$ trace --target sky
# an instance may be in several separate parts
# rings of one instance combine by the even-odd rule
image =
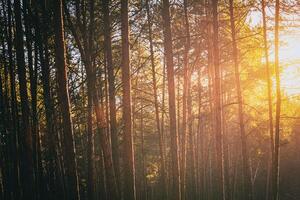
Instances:
[[[290,19],[293,19],[297,22],[292,24],[292,26],[287,26],[283,29],[280,30],[279,37],[280,43],[279,52],[280,64],[282,68],[281,75],[280,74],[281,80],[281,86],[283,93],[289,96],[300,96],[300,24],[295,24],[300,22],[300,19],[296,20],[297,16],[295,15],[292,15],[283,17]],[[251,21],[252,26],[256,26],[261,25],[262,21],[261,13],[257,11],[253,11],[249,16],[249,20]],[[269,50],[270,56],[270,60],[274,62],[274,46],[272,45]],[[274,34],[269,31],[268,36],[272,42]],[[267,15],[272,16],[275,14],[267,8]],[[273,27],[272,23],[269,22],[268,25]],[[285,22],[282,22],[282,26]],[[274,86],[275,89],[275,83]]]

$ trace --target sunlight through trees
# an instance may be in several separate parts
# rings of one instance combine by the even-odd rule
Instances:
[[[263,200],[283,200],[300,199],[300,156],[300,56],[299,52],[300,32],[300,5],[298,1],[268,0],[159,0],[0,0],[0,200],[97,200]]]

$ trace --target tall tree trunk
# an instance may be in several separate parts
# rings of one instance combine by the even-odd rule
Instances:
[[[95,87],[96,79],[96,75],[94,75],[95,72],[92,59],[94,38],[93,39],[94,27],[94,0],[89,0],[88,3],[88,9],[90,14],[90,18],[88,40],[88,46],[86,50],[86,60],[87,82],[88,88],[87,92],[88,96],[88,130],[87,135],[88,133],[87,140],[88,148],[87,152],[88,160],[88,174],[87,181],[88,199],[94,200],[95,198],[95,172],[94,153],[95,155],[94,146],[94,140],[93,121],[93,97],[95,92],[96,94]],[[96,104],[98,104],[98,102],[94,102]]]
[[[41,77],[43,92],[43,103],[45,108],[46,126],[45,140],[47,144],[46,149],[46,158],[47,178],[45,177],[49,185],[49,191],[50,191],[47,195],[48,199],[59,198],[57,195],[62,193],[57,188],[61,188],[62,184],[59,177],[57,159],[55,146],[54,119],[53,115],[54,109],[53,101],[51,97],[50,82],[50,76],[49,57],[48,48],[47,11],[45,6],[45,2],[43,1],[40,8],[37,1],[33,1],[34,13],[35,28],[36,40],[41,68],[42,77]],[[39,9],[41,8],[42,12],[40,21]]]
[[[213,54],[214,76],[214,92],[215,126],[215,134],[216,156],[216,187],[215,189],[216,193],[215,195],[216,199],[224,200],[224,180],[223,175],[224,171],[223,162],[223,144],[222,127],[221,104],[221,84],[220,77],[219,44],[219,37],[218,8],[218,0],[212,0],[213,25]]]
[[[273,189],[273,198],[274,200],[278,200],[279,198],[279,168],[280,146],[280,124],[281,102],[281,96],[280,81],[279,60],[279,30],[280,4],[280,0],[276,0],[275,11],[275,36],[274,40],[275,44],[275,67],[276,89],[276,106],[275,127],[275,140],[274,149],[273,170],[273,181],[272,185]]]
[[[186,196],[185,192],[186,188],[186,166],[187,158],[186,160],[187,146],[187,108],[187,99],[189,73],[189,58],[190,40],[189,25],[187,9],[187,0],[184,0],[184,21],[185,21],[184,25],[186,41],[185,39],[184,60],[184,72],[183,83],[182,112],[182,134],[181,138],[182,142],[181,151],[181,163],[180,167],[181,177],[181,196],[182,200],[184,200]]]
[[[184,163],[181,169],[182,173],[181,174],[182,179],[181,181],[182,185],[181,189],[183,190],[182,199],[188,198],[189,199],[194,199],[196,194],[195,163],[195,152],[194,139],[193,130],[192,107],[192,98],[191,77],[193,69],[189,64],[190,39],[190,29],[188,13],[188,0],[184,0],[184,19],[185,21],[184,26],[186,31],[185,34],[186,39],[185,43],[184,58],[184,77],[187,79],[183,82],[187,85],[183,87],[185,91],[186,89],[184,96],[186,96],[186,110],[182,111],[187,113],[185,119],[185,132],[183,136],[184,140],[184,148],[182,149],[183,157],[182,163]],[[186,187],[184,189],[184,184]],[[185,179],[185,183],[184,182]]]
[[[273,118],[273,114],[272,95],[272,83],[270,71],[269,60],[268,44],[267,35],[267,23],[266,14],[265,10],[266,4],[265,0],[262,0],[261,3],[262,9],[263,29],[264,47],[265,59],[266,65],[265,63],[266,71],[267,90],[268,92],[268,104],[269,124],[270,144],[270,153],[271,157],[270,160],[271,164],[273,161],[274,155],[274,135]],[[266,199],[269,199],[269,195],[273,195],[269,192],[272,188],[272,180],[267,180],[268,185],[267,183]],[[271,168],[271,169],[268,169],[268,173],[272,169],[272,164],[268,165],[268,167]],[[268,179],[272,179],[272,176],[268,176]]]
[[[103,0],[103,4],[104,24],[104,38],[105,48],[104,48],[107,64],[108,79],[109,91],[109,115],[110,129],[111,139],[112,151],[112,155],[117,186],[119,193],[121,190],[120,174],[119,153],[119,147],[117,126],[116,115],[115,84],[115,78],[113,62],[112,57],[111,31],[111,22],[109,10],[109,0]]]
[[[159,136],[159,146],[160,154],[161,174],[161,188],[160,195],[161,193],[161,198],[164,199],[166,198],[166,179],[165,172],[165,151],[164,138],[161,129],[159,113],[158,93],[157,90],[157,82],[155,64],[153,41],[152,24],[152,18],[150,14],[149,1],[150,0],[146,0],[146,11],[147,15],[148,31],[148,36],[150,51],[151,69],[153,84],[154,102],[155,112],[156,126],[157,132]]]
[[[242,158],[243,168],[243,172],[244,194],[244,199],[252,200],[253,199],[252,188],[251,173],[249,163],[249,159],[247,145],[247,140],[245,130],[244,117],[243,100],[241,88],[240,77],[239,65],[238,56],[238,50],[236,38],[236,28],[235,23],[234,8],[234,4],[233,0],[229,0],[230,21],[231,27],[231,33],[233,58],[235,75],[236,88],[237,92],[238,104],[238,114],[240,130],[241,138]]]
[[[7,26],[8,30],[6,35],[7,43],[8,56],[9,66],[10,91],[11,118],[11,124],[10,145],[10,149],[12,157],[12,163],[15,163],[12,165],[11,174],[11,178],[10,183],[9,183],[12,190],[12,198],[19,199],[20,197],[20,192],[18,188],[20,187],[19,164],[20,166],[19,159],[19,147],[17,138],[19,129],[19,123],[17,123],[18,119],[18,108],[16,96],[16,88],[15,71],[15,67],[13,49],[13,45],[12,22],[12,12],[11,1],[7,0]]]
[[[162,13],[164,29],[163,31],[165,55],[166,59],[167,73],[168,84],[169,104],[169,109],[170,129],[171,145],[171,149],[172,175],[172,190],[171,199],[176,200],[180,200],[181,198],[180,170],[179,163],[179,154],[178,139],[178,135],[176,123],[176,111],[175,94],[174,71],[173,55],[172,40],[171,28],[169,4],[169,0],[163,0],[163,4]]]
[[[27,57],[29,72],[30,85],[31,107],[31,119],[32,133],[32,137],[33,159],[34,169],[35,175],[34,173],[35,180],[36,198],[39,199],[40,197],[40,193],[41,185],[40,181],[41,177],[38,175],[40,175],[38,160],[38,138],[39,138],[38,134],[38,127],[37,104],[37,64],[36,62],[34,67],[33,58],[33,38],[32,27],[33,29],[32,20],[32,15],[30,2],[26,0],[23,0],[24,19],[25,31],[26,41]]]
[[[113,164],[111,148],[108,135],[106,130],[107,126],[105,119],[103,102],[100,103],[98,93],[96,89],[95,84],[97,82],[96,75],[92,59],[93,51],[94,47],[93,46],[93,36],[94,26],[90,24],[89,31],[89,39],[88,46],[89,44],[88,50],[86,53],[86,66],[88,86],[88,90],[90,90],[93,96],[93,104],[95,107],[94,109],[96,116],[98,130],[100,134],[100,140],[103,153],[104,164],[106,176],[107,194],[109,199],[118,199],[119,197],[118,189],[117,187]],[[90,23],[94,23],[93,20],[94,20],[92,15]],[[100,94],[100,98],[102,99],[103,94]],[[94,13],[91,9],[90,13]]]
[[[21,5],[20,0],[16,0],[14,3],[15,12],[16,32],[15,44],[16,48],[17,61],[19,82],[19,89],[21,100],[22,124],[21,124],[23,132],[19,136],[21,144],[21,178],[23,193],[23,199],[35,199],[34,190],[34,170],[33,163],[32,136],[30,118],[30,111],[28,97],[27,89],[26,70],[24,54],[24,46],[22,24],[21,9]]]
[[[72,122],[70,110],[70,104],[68,88],[66,62],[65,58],[66,54],[64,38],[64,33],[62,11],[62,0],[54,0],[53,4],[54,18],[55,42],[55,63],[57,71],[58,91],[59,102],[61,110],[63,127],[63,131],[64,137],[63,136],[64,156],[64,161],[66,180],[67,185],[66,186],[67,199],[80,200],[79,191],[78,179],[77,170],[77,165],[75,155],[75,149],[73,131],[72,126]]]
[[[121,3],[121,22],[122,44],[122,73],[123,95],[123,110],[124,132],[124,180],[125,178],[124,187],[124,200],[136,200],[135,183],[135,177],[134,154],[132,133],[132,122],[131,118],[132,113],[131,102],[131,80],[129,54],[129,35],[128,12],[128,0],[122,0]]]
[[[87,75],[88,98],[92,99],[95,113],[96,114],[97,128],[99,132],[101,148],[102,148],[103,154],[104,163],[106,175],[107,193],[108,197],[114,199],[118,198],[118,190],[115,179],[115,175],[113,165],[111,149],[108,135],[106,129],[107,127],[104,112],[104,106],[100,105],[98,93],[96,89],[95,83],[97,83],[97,79],[94,67],[93,60],[94,44],[93,46],[94,38],[94,1],[90,0],[89,4],[90,22],[88,30],[88,37],[86,34],[86,28],[85,26],[86,22],[83,16],[83,23],[79,22],[81,26],[79,27],[83,38],[79,39],[79,35],[73,24],[68,10],[65,3],[64,8],[69,25],[72,32],[81,55],[83,59]],[[83,46],[81,43],[81,39],[83,40]],[[78,17],[80,22],[80,16],[76,16]]]

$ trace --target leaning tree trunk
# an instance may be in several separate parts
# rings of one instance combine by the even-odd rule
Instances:
[[[113,62],[112,55],[111,32],[111,26],[109,10],[109,0],[103,0],[103,4],[104,24],[104,38],[105,48],[104,48],[107,64],[108,79],[109,91],[109,115],[110,129],[111,139],[112,151],[112,155],[117,186],[119,192],[121,191],[120,172],[119,155],[118,134],[117,130],[116,111],[115,88],[115,79]]]
[[[101,146],[102,147],[104,162],[106,176],[107,188],[107,194],[109,199],[119,199],[118,189],[116,183],[116,179],[114,171],[112,156],[109,138],[106,131],[106,127],[107,127],[104,114],[104,108],[103,104],[99,100],[98,93],[95,86],[96,81],[96,76],[95,69],[93,63],[93,56],[94,49],[93,45],[94,39],[93,32],[94,34],[94,0],[89,0],[90,14],[90,21],[88,41],[88,47],[86,52],[86,56],[85,65],[87,73],[88,93],[90,92],[92,96],[92,99],[96,116],[98,130],[99,130]],[[90,152],[93,153],[94,150]],[[90,186],[92,186],[92,182],[91,184]],[[92,162],[93,160],[89,161]]]
[[[94,49],[93,45],[94,39],[94,1],[90,0],[89,4],[90,22],[88,30],[88,37],[86,34],[87,30],[84,24],[80,22],[80,16],[77,16],[77,20],[79,20],[78,25],[80,25],[79,29],[83,37],[81,38],[71,20],[71,16],[65,3],[64,8],[66,15],[66,17],[80,53],[83,59],[86,71],[87,77],[88,99],[90,99],[93,103],[89,105],[89,110],[93,104],[94,110],[96,116],[97,128],[99,132],[101,148],[102,148],[106,176],[107,190],[108,198],[117,199],[119,194],[115,179],[115,175],[113,165],[111,149],[110,145],[109,138],[106,131],[107,126],[104,113],[104,106],[100,105],[99,98],[95,83],[97,82],[97,79],[94,67],[93,61]],[[90,156],[89,160],[90,176],[89,190],[92,191],[93,184],[92,175],[91,171],[94,171],[92,165],[93,160]],[[90,148],[92,148],[93,133],[91,132],[91,128],[89,128],[89,133],[90,137],[88,142],[90,143]],[[93,149],[88,150],[93,154]],[[91,126],[91,120],[87,125]]]
[[[68,88],[66,62],[65,58],[66,54],[65,50],[64,33],[62,13],[62,0],[54,0],[53,4],[54,18],[55,42],[55,64],[57,71],[58,91],[58,95],[59,101],[62,117],[63,133],[64,135],[63,139],[64,147],[64,161],[66,180],[66,191],[67,199],[80,200],[79,191],[78,179],[77,170],[77,165],[75,155],[75,148],[70,109],[70,104]]]

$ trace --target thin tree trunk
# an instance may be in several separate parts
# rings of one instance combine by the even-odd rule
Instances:
[[[195,144],[194,146],[195,139],[193,131],[193,122],[192,109],[191,82],[191,78],[190,73],[192,72],[189,72],[188,86],[187,91],[187,109],[188,107],[187,114],[187,118],[188,126],[187,133],[188,143],[187,150],[188,154],[187,159],[187,167],[186,178],[187,186],[186,193],[187,191],[186,198],[189,199],[195,199],[196,197],[196,180],[195,175],[196,177],[195,160],[196,156],[195,155]]]
[[[19,149],[17,137],[18,136],[19,124],[17,123],[18,119],[18,107],[16,97],[16,87],[15,72],[15,68],[13,50],[13,46],[12,23],[12,12],[11,1],[7,0],[7,25],[8,31],[5,35],[7,42],[7,46],[9,66],[10,92],[11,119],[11,132],[9,140],[10,142],[10,150],[12,158],[12,163],[13,163],[11,171],[11,179],[9,182],[12,194],[11,197],[16,199],[20,199],[20,191],[18,188],[20,187],[19,164],[20,166],[19,159]]]
[[[83,47],[81,41],[77,32],[73,24],[68,10],[65,3],[64,8],[66,15],[67,19],[83,60],[87,75],[88,94],[93,95],[87,98],[92,98],[95,114],[96,114],[97,128],[99,132],[101,148],[102,148],[103,154],[104,163],[106,175],[107,193],[108,197],[114,199],[118,198],[118,189],[116,184],[111,149],[108,135],[106,129],[107,127],[104,112],[104,106],[100,105],[98,93],[96,89],[95,83],[97,82],[97,79],[94,67],[93,60],[94,44],[93,46],[94,36],[94,1],[90,0],[89,4],[90,22],[88,32],[88,36],[86,36],[86,29],[85,25],[86,23],[85,18],[83,13],[83,22],[79,28],[82,33]],[[81,18],[78,15],[77,18]]]
[[[33,159],[34,169],[35,175],[34,173],[35,180],[36,198],[39,199],[41,194],[40,194],[42,186],[41,181],[40,183],[41,178],[40,175],[38,152],[38,147],[39,137],[38,128],[37,105],[37,61],[35,64],[36,66],[34,66],[33,59],[33,35],[32,30],[33,26],[31,22],[32,18],[31,6],[29,2],[27,0],[23,0],[24,18],[25,30],[26,40],[27,56],[29,71],[30,86],[31,106],[32,113],[31,114],[32,137]]]
[[[111,31],[111,23],[109,11],[109,0],[103,0],[104,27],[105,31],[104,32],[104,38],[105,48],[104,48],[107,64],[108,79],[109,87],[109,112],[110,132],[111,136],[112,154],[114,168],[118,190],[120,193],[121,189],[120,175],[119,152],[118,136],[117,127],[116,114],[115,85],[115,79],[113,62],[112,57]]]
[[[148,198],[147,185],[146,170],[145,166],[146,158],[145,151],[144,128],[144,118],[143,114],[144,109],[143,108],[144,106],[142,100],[141,103],[141,109],[140,126],[140,130],[141,136],[140,134],[141,140],[141,145],[142,163],[142,177],[141,184],[142,182],[141,199],[143,200],[147,200]]]
[[[94,141],[93,122],[93,108],[92,95],[90,91],[88,89],[88,103],[87,107],[88,107],[87,126],[87,141],[88,147],[87,151],[88,161],[88,170],[87,187],[87,191],[88,199],[92,199],[91,200],[95,199],[95,177],[94,154]]]
[[[93,102],[94,102],[97,124],[100,135],[100,140],[103,153],[104,164],[105,168],[106,178],[107,190],[107,194],[109,199],[118,199],[118,193],[114,171],[112,158],[111,149],[108,136],[106,130],[106,125],[104,113],[104,108],[103,104],[99,105],[99,101],[97,91],[94,89],[92,89],[93,93]],[[95,83],[96,80],[95,73],[88,73],[92,78],[90,84]]]
[[[234,15],[234,4],[233,0],[229,0],[230,21],[231,25],[231,35],[232,43],[234,67],[235,75],[235,80],[237,89],[238,107],[238,114],[240,130],[241,138],[242,157],[243,169],[243,173],[244,195],[244,199],[252,200],[253,199],[252,188],[251,173],[249,163],[249,159],[247,145],[247,140],[245,130],[244,117],[243,100],[241,88],[240,77],[239,65],[238,56],[238,50],[236,38],[235,18]]]
[[[204,137],[203,130],[204,122],[202,119],[202,96],[201,71],[201,67],[198,68],[197,87],[198,87],[197,92],[197,104],[198,108],[197,115],[197,126],[196,145],[196,164],[197,190],[197,194],[196,198],[201,199],[205,198],[204,197],[204,183],[205,185],[204,177],[205,179],[204,170],[204,164],[203,160],[204,152]]]
[[[33,75],[34,79],[33,81],[32,96],[32,106],[33,126],[35,129],[36,133],[35,137],[36,155],[36,166],[37,170],[36,174],[37,189],[39,193],[38,199],[43,199],[43,196],[46,192],[46,183],[44,177],[42,161],[41,141],[41,137],[39,129],[38,107],[38,98],[37,94],[38,82],[38,59],[39,55],[38,50],[37,43],[34,43],[34,56],[35,54]]]
[[[162,85],[163,83],[162,90],[162,104],[161,111],[162,109],[161,116],[161,132],[163,145],[165,148],[163,149],[166,149],[165,136],[165,94],[166,76],[166,69],[165,60],[164,58],[163,67],[163,78]],[[166,195],[166,199],[168,199],[169,195],[168,190],[169,192],[169,181],[168,164],[167,166],[168,161],[166,158],[165,163],[165,176],[166,186],[165,190]],[[165,155],[166,157],[166,152]]]
[[[128,4],[128,0],[122,0],[121,3],[121,22],[122,44],[122,73],[123,95],[123,110],[124,132],[124,180],[125,178],[124,187],[124,200],[136,200],[135,181],[135,176],[134,155],[132,129],[132,123],[131,92],[131,81],[130,72],[129,49],[129,39]]]
[[[158,101],[157,82],[156,73],[154,55],[153,41],[152,24],[152,18],[150,15],[149,0],[146,0],[146,8],[147,16],[149,40],[150,54],[151,65],[151,69],[153,84],[154,102],[155,112],[156,126],[157,132],[159,136],[159,146],[160,154],[161,174],[161,188],[160,195],[161,193],[161,198],[164,199],[166,198],[166,186],[165,165],[165,148],[163,135],[161,131],[160,119],[159,114],[159,105]]]
[[[224,200],[224,180],[223,173],[224,175],[223,158],[223,144],[222,127],[221,104],[221,83],[220,79],[219,48],[219,37],[218,8],[218,0],[212,0],[213,25],[213,53],[214,75],[215,79],[214,90],[215,124],[216,125],[215,129],[216,153],[216,176],[215,174],[216,180],[216,189],[215,187],[216,195],[215,193],[216,199]]]
[[[3,64],[4,71],[4,80],[2,77],[2,67],[1,65],[0,72],[0,132],[3,133],[3,138],[5,138],[6,134],[9,130],[8,124],[10,119],[6,119],[9,115],[9,108],[7,96],[8,91],[7,90],[7,79],[6,81],[7,73],[7,65],[5,59],[4,61],[5,55],[5,46],[3,40],[2,43],[2,47],[1,64],[3,61],[4,65]],[[10,194],[12,190],[9,183],[9,171],[8,167],[10,164],[9,153],[9,147],[7,144],[1,146],[0,149],[0,197],[3,199],[8,199],[10,198]],[[2,14],[1,17],[3,17]]]
[[[182,199],[188,198],[189,199],[194,199],[196,194],[195,163],[195,150],[194,141],[193,128],[192,105],[192,98],[191,77],[193,69],[189,64],[190,39],[190,30],[188,14],[188,0],[184,0],[184,18],[185,22],[184,25],[186,32],[185,38],[186,36],[184,55],[184,72],[186,79],[185,84],[187,85],[183,88],[185,89],[186,103],[186,108],[185,112],[187,113],[185,121],[186,121],[186,132],[183,137],[185,141],[184,143],[188,142],[183,150],[183,158],[184,158],[182,162],[184,167],[181,170],[183,171],[182,176],[183,179],[186,179],[186,183],[182,180],[182,188],[183,193],[187,192],[187,194],[181,194]],[[188,186],[187,188],[183,189],[184,185]],[[186,165],[189,167],[186,169]]]
[[[185,192],[186,190],[186,167],[187,161],[186,157],[187,149],[187,117],[188,119],[187,113],[187,109],[191,109],[187,107],[187,101],[188,91],[189,68],[189,58],[190,40],[189,25],[187,9],[187,0],[184,0],[184,21],[185,19],[184,27],[186,36],[184,55],[184,65],[183,90],[182,105],[182,134],[181,139],[182,143],[181,150],[181,163],[180,167],[181,177],[181,199],[184,200],[186,196]]]
[[[223,121],[222,123],[224,128],[223,129],[223,139],[224,163],[224,181],[225,185],[224,192],[225,198],[226,200],[230,200],[231,198],[231,191],[230,176],[229,155],[229,151],[230,149],[228,137],[229,137],[225,119],[223,117]],[[224,108],[223,111],[223,116],[227,116],[225,114]],[[225,102],[225,100],[223,103],[224,106]],[[224,100],[224,97],[223,98]]]
[[[273,198],[274,200],[278,200],[279,198],[279,168],[280,146],[280,124],[281,102],[281,95],[280,82],[279,61],[279,30],[280,0],[276,0],[275,11],[275,36],[274,40],[275,44],[275,67],[276,89],[276,106],[275,127],[275,138],[274,151],[273,172],[273,181],[272,185],[273,189]]]
[[[181,165],[182,155],[181,148],[183,145],[183,139],[181,117],[181,109],[180,111],[181,105],[180,101],[181,99],[180,91],[181,87],[181,73],[174,74],[175,78],[175,85],[176,91],[175,89],[176,103],[175,101],[177,111],[176,114],[177,123],[178,141],[178,155],[180,164],[178,165]],[[178,53],[177,58],[177,62],[179,66],[180,61],[180,57]],[[180,172],[181,174],[181,171]]]
[[[46,119],[46,141],[47,145],[46,149],[47,161],[46,167],[47,169],[47,179],[46,179],[49,184],[49,192],[46,196],[50,199],[57,197],[58,194],[61,194],[57,188],[61,188],[62,183],[59,181],[57,169],[56,167],[58,167],[55,147],[54,122],[53,113],[54,109],[53,102],[51,97],[50,84],[50,73],[48,49],[48,43],[47,18],[46,9],[44,0],[41,7],[42,11],[42,16],[40,21],[39,18],[39,6],[35,0],[33,3],[35,15],[34,19],[35,23],[36,44],[38,49],[39,58],[41,67],[42,79],[41,77],[43,92],[43,101],[45,109]]]
[[[181,198],[180,172],[179,161],[179,156],[178,135],[176,121],[176,107],[175,98],[176,100],[175,94],[174,71],[173,54],[172,41],[171,26],[169,4],[169,0],[163,0],[163,4],[162,13],[164,29],[163,31],[164,39],[164,44],[166,61],[167,71],[168,86],[169,100],[169,111],[171,143],[171,151],[172,173],[172,192],[171,199],[176,200],[180,200]]]
[[[261,0],[262,8],[263,28],[264,48],[266,66],[266,76],[268,95],[268,104],[269,124],[270,144],[270,156],[271,154],[270,162],[273,162],[274,154],[274,135],[273,118],[273,114],[272,95],[272,82],[270,73],[269,56],[268,50],[267,31],[267,25],[265,8],[266,6],[265,0]],[[271,180],[267,180],[267,185],[268,189],[266,193],[266,198],[269,199],[269,195],[271,195],[270,191],[272,188],[272,182]],[[271,164],[267,166],[269,167],[268,172],[272,169],[272,164]],[[272,179],[272,176],[268,176],[268,179]]]
[[[87,140],[88,148],[87,152],[88,160],[88,178],[87,183],[88,195],[88,199],[94,200],[95,198],[95,175],[94,154],[95,154],[94,149],[94,140],[93,121],[93,98],[95,91],[96,76],[94,75],[95,71],[93,68],[92,59],[93,47],[94,17],[94,2],[93,0],[89,0],[88,5],[90,16],[89,32],[88,37],[88,48],[86,51],[86,60],[87,82],[88,88],[87,92],[88,96],[88,135]],[[98,102],[94,102],[96,104],[98,104]],[[91,78],[94,77],[93,79]]]

